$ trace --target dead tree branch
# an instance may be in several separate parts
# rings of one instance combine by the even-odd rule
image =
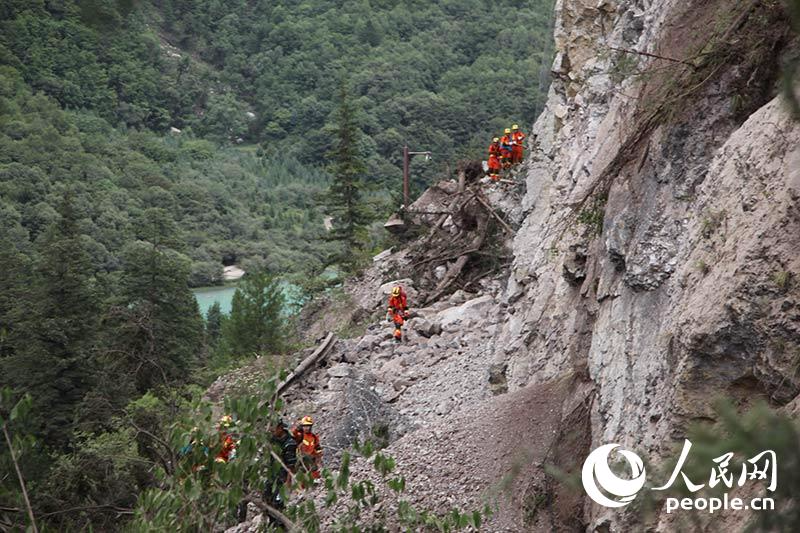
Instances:
[[[497,220],[498,220],[505,230],[511,234],[514,233],[512,228],[504,221],[499,216],[491,206],[484,200],[480,196],[476,196],[477,201]]]
[[[25,482],[14,450],[12,441],[6,423],[3,423],[2,428],[3,432],[9,451],[10,456],[16,472],[26,507],[29,519],[31,523],[31,527],[34,533],[38,533],[39,531],[35,518],[28,494]]]
[[[283,382],[279,384],[276,390],[276,395],[278,395],[285,391],[295,380],[304,374],[307,369],[326,354],[328,350],[333,344],[334,335],[331,331],[325,339],[315,351],[298,365],[293,372],[289,374]]]

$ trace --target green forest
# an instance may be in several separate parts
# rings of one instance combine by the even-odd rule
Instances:
[[[294,346],[277,285],[279,278],[301,281],[310,292],[326,267],[343,264],[342,258],[372,253],[387,243],[379,225],[399,204],[402,145],[434,152],[432,163],[413,162],[416,191],[449,172],[460,158],[482,158],[491,135],[515,121],[528,128],[544,102],[552,53],[552,0],[446,2],[205,0],[7,0],[0,3],[0,286],[0,419],[6,438],[0,446],[0,529],[23,527],[28,520],[17,476],[26,479],[31,506],[45,530],[119,530],[136,519],[137,500],[171,471],[162,448],[180,436],[171,423],[194,412],[203,389],[223,370],[248,357],[286,352]],[[202,318],[190,288],[222,283],[222,267],[233,263],[247,271],[228,318],[214,308]],[[342,208],[342,177],[359,190],[359,207]],[[324,217],[334,216],[334,232],[324,231]],[[341,227],[345,220],[357,221],[358,231]]]
[[[13,0],[0,6],[0,60],[3,108],[0,133],[3,217],[18,218],[32,241],[54,217],[57,199],[65,189],[73,189],[87,242],[98,265],[110,271],[119,263],[120,243],[133,236],[132,221],[144,207],[164,208],[173,215],[192,266],[192,286],[219,283],[220,264],[245,261],[278,272],[305,270],[317,273],[332,249],[320,240],[328,153],[332,147],[337,90],[341,83],[348,83],[358,115],[359,150],[366,163],[365,177],[377,219],[396,209],[403,143],[434,152],[434,163],[412,162],[417,189],[453,167],[459,157],[481,158],[489,137],[512,122],[530,124],[543,103],[551,52],[550,34],[551,2],[385,2],[317,2],[179,1],[86,0],[76,1]]]

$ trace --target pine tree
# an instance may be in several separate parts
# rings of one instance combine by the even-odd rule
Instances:
[[[93,279],[92,264],[79,232],[78,219],[70,194],[66,194],[59,208],[60,220],[49,227],[37,241],[37,252],[31,285],[24,298],[19,300],[11,313],[15,326],[10,335],[10,342],[13,346],[13,354],[3,361],[3,381],[21,392],[30,393],[34,399],[32,417],[33,431],[49,445],[64,447],[68,445],[76,408],[92,385],[91,365],[99,316],[98,296]]]
[[[123,271],[120,282],[120,295],[108,314],[111,335],[106,360],[118,378],[123,378],[139,392],[144,392],[158,386],[184,382],[201,349],[203,326],[197,303],[187,284],[190,271],[190,260],[168,246],[176,241],[174,223],[164,209],[152,208],[145,211],[139,224],[141,240],[128,244],[123,251]]]
[[[221,330],[223,321],[223,316],[219,302],[215,301],[208,310],[206,316],[206,331],[208,339],[211,345],[216,344],[221,334]]]
[[[283,312],[285,299],[278,280],[265,272],[261,272],[247,275],[242,281],[233,296],[230,316],[223,324],[223,336],[226,346],[234,355],[243,355],[255,353],[277,353],[283,348],[285,331]]]
[[[28,273],[30,265],[29,255],[22,251],[28,251],[28,233],[21,226],[19,213],[12,207],[0,203],[0,265],[4,265],[0,270],[0,361],[13,353],[12,333],[15,328],[13,315],[20,302],[24,299],[30,285]]]
[[[367,235],[366,225],[371,221],[371,210],[365,205],[363,198],[365,163],[359,149],[359,140],[361,132],[356,120],[356,111],[348,93],[346,84],[342,83],[339,94],[339,107],[335,115],[336,125],[334,146],[328,155],[334,160],[330,170],[333,178],[329,191],[329,202],[328,211],[333,218],[333,228],[330,233],[330,239],[342,242],[346,246],[338,260],[345,265],[352,265],[365,244]]]

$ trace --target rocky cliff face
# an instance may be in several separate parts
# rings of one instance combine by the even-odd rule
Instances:
[[[348,446],[357,435],[385,438],[420,505],[442,510],[454,505],[478,507],[503,486],[513,489],[486,527],[490,531],[629,531],[633,527],[672,532],[676,528],[664,514],[648,518],[595,506],[544,470],[548,463],[574,475],[591,448],[615,442],[657,463],[673,455],[690,422],[713,420],[712,400],[723,394],[743,408],[761,398],[779,409],[800,393],[800,209],[800,126],[789,115],[776,88],[782,56],[797,46],[780,3],[723,1],[559,0],[556,5],[554,77],[546,109],[533,127],[523,172],[524,194],[515,197],[512,186],[488,186],[488,201],[517,231],[506,243],[512,264],[466,283],[464,289],[446,297],[412,279],[406,280],[418,318],[410,321],[406,343],[396,346],[389,340],[392,327],[381,321],[383,301],[379,288],[422,263],[407,249],[383,255],[362,279],[348,288],[345,302],[321,310],[322,322],[345,315],[367,327],[367,335],[339,342],[326,367],[317,369],[291,398],[295,412],[316,412],[331,451]],[[424,258],[428,286],[450,273],[456,256]],[[438,230],[432,217],[433,233],[456,235],[459,224],[444,218]]]
[[[526,217],[514,240],[514,263],[503,298],[512,304],[496,344],[495,363],[507,365],[511,390],[574,371],[591,385],[591,445],[617,442],[656,461],[670,454],[691,421],[712,419],[711,401],[721,394],[744,406],[760,398],[780,407],[798,394],[796,362],[800,349],[800,293],[796,279],[800,265],[800,129],[775,91],[777,64],[792,43],[781,7],[757,2],[666,2],[561,0],[557,6],[555,77],[546,110],[533,128],[538,137],[527,176]],[[606,521],[617,528],[626,517],[587,506],[585,520],[592,528]]]

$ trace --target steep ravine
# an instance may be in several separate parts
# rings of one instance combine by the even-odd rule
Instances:
[[[396,347],[388,338],[391,327],[382,320],[383,290],[410,262],[406,248],[383,257],[346,291],[344,299],[322,308],[308,331],[319,333],[344,320],[367,326],[367,335],[338,342],[326,365],[313,372],[289,398],[294,413],[312,412],[331,451],[330,461],[355,438],[380,431],[419,505],[442,510],[450,506],[477,507],[489,496],[501,494],[498,511],[486,526],[486,531],[675,531],[677,526],[663,513],[644,519],[635,513],[601,508],[545,471],[547,464],[574,475],[591,448],[616,442],[657,464],[671,457],[692,421],[713,420],[712,400],[719,395],[731,397],[742,409],[761,398],[780,410],[800,393],[794,369],[800,348],[800,125],[789,116],[776,87],[782,58],[797,46],[779,2],[559,0],[556,5],[556,57],[547,107],[532,129],[526,162],[518,179],[525,180],[524,194],[516,197],[508,187],[490,191],[491,204],[516,228],[507,243],[512,262],[464,290],[419,307],[423,295],[412,290],[410,302],[420,317],[411,321],[407,343]],[[504,479],[510,483],[510,499],[499,490]],[[430,273],[449,264],[430,262]],[[356,464],[353,471],[367,475],[369,468]]]

